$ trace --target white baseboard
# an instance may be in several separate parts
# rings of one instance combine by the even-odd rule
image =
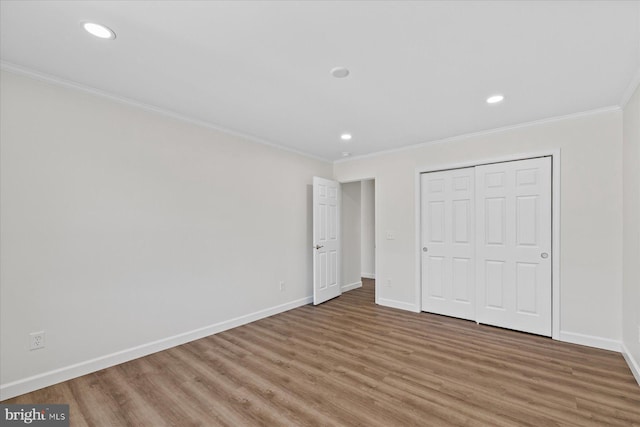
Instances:
[[[360,281],[341,286],[341,291],[344,292],[345,292],[362,287],[362,282]]]
[[[370,279],[374,279],[375,281],[375,274],[373,273],[361,273],[361,277],[363,278]]]
[[[420,311],[415,304],[408,303],[389,299],[382,298],[378,298],[377,304],[388,307],[409,311],[419,313]]]
[[[561,341],[597,348],[613,351],[621,352],[621,342],[617,340],[594,336],[571,332],[561,331],[559,337],[559,341]]]
[[[264,318],[308,304],[313,302],[314,297],[310,296],[300,299],[214,324],[124,350],[26,378],[0,385],[0,401],[4,400],[94,372],[119,364],[196,340]]]
[[[623,342],[622,345],[622,354],[630,369],[639,386],[640,384],[640,365],[639,361],[635,360],[632,354],[628,349]]]

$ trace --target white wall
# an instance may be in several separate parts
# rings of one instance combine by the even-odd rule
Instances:
[[[640,383],[640,85],[624,108],[623,127],[624,142],[623,147],[623,185],[624,189],[623,232],[623,334],[624,352],[638,382]]]
[[[361,196],[361,187],[360,182],[343,183],[342,186],[342,258],[342,288],[351,289],[361,285]]]
[[[416,255],[415,192],[416,169],[472,161],[527,152],[555,149],[561,149],[561,269],[560,327],[563,338],[618,349],[621,337],[622,225],[622,115],[619,109],[578,116],[454,139],[441,143],[434,143],[399,151],[338,162],[334,166],[335,180],[349,181],[376,175],[377,218],[376,225],[379,236],[386,236],[387,231],[395,232],[395,240],[381,239],[377,248],[378,255],[376,269],[377,280],[381,281],[379,303],[412,310],[420,306],[416,293],[415,264]]]
[[[0,79],[1,113],[1,184],[0,347],[2,398],[78,373],[194,337],[212,332],[208,326],[242,322],[247,314],[271,312],[308,302],[312,293],[311,176],[332,177],[332,165],[72,89],[4,72]],[[46,348],[34,351],[27,350],[29,332],[46,330]],[[126,349],[177,336],[131,352]],[[286,291],[279,291],[279,280],[286,281]],[[106,359],[98,358],[121,351],[125,353]]]
[[[363,180],[361,183],[361,277],[375,278],[375,180]]]

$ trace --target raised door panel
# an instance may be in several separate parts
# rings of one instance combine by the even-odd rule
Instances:
[[[338,286],[338,231],[338,224],[340,220],[338,209],[338,188],[332,186],[328,188],[327,200],[328,210],[328,248],[327,250],[328,256],[327,287],[330,288]]]
[[[431,201],[428,205],[428,226],[429,228],[427,233],[428,239],[428,243],[445,243],[445,202],[441,200],[436,201]]]
[[[475,282],[474,278],[475,272],[473,266],[473,259],[468,258],[452,257],[452,296],[454,301],[461,303],[472,304],[475,291],[474,287]]]

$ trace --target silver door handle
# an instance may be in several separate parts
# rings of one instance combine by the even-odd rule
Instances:
[[[423,247],[422,250],[424,252],[428,252],[428,248],[427,247]]]
[[[541,258],[545,259],[548,258],[548,253],[544,252],[541,254]]]
[[[315,245],[314,249],[315,248],[316,250],[320,250],[318,249],[325,247],[322,245]]]

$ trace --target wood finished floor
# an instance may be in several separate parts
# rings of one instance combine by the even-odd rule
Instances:
[[[218,426],[285,425],[444,426],[640,426],[640,389],[620,354],[553,341],[549,339],[425,313],[416,314],[374,305],[373,281],[365,280],[363,287],[317,307],[309,305],[212,336],[2,402],[7,403],[70,403],[71,426]]]

